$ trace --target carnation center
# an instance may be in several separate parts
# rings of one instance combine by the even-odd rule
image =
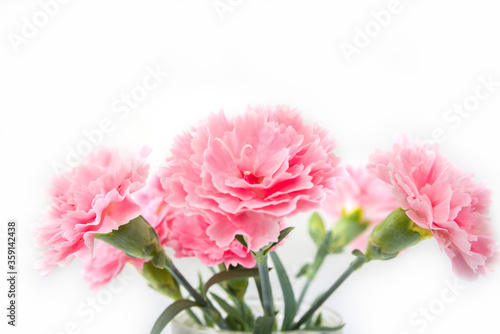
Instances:
[[[223,149],[227,152],[230,157],[241,173],[242,177],[248,184],[252,185],[257,184],[261,184],[265,176],[257,176],[252,172],[246,169],[240,167],[241,162],[244,158],[246,149],[252,149],[252,145],[248,144],[243,146],[240,152],[240,157],[237,159],[231,150],[224,141],[219,138],[214,139],[221,144]]]
[[[252,184],[259,184],[263,181],[264,177],[263,176],[259,177],[254,175],[252,172],[245,170],[243,173],[243,178],[247,183]]]

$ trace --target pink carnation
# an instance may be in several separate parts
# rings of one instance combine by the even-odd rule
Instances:
[[[364,168],[351,166],[347,166],[346,170],[349,175],[338,183],[336,192],[328,195],[322,208],[333,222],[337,222],[344,214],[349,214],[361,208],[362,213],[361,220],[370,224],[370,226],[375,226],[381,222],[394,210],[399,207],[398,202],[392,193],[390,186],[373,176],[367,173]],[[362,249],[366,244],[371,228],[368,228],[365,232],[352,243],[352,247]]]
[[[328,133],[315,125],[305,125],[299,113],[284,106],[250,108],[242,115],[229,119],[222,113],[212,114],[196,128],[182,134],[176,138],[167,167],[160,171],[162,185],[173,193],[167,200],[173,205],[182,206],[186,205],[209,218],[213,224],[207,228],[207,235],[221,247],[227,247],[237,234],[246,236],[249,247],[253,250],[257,250],[271,242],[277,241],[280,226],[276,223],[286,216],[318,208],[326,197],[326,192],[335,189],[336,178],[343,172],[337,167],[339,160],[332,152],[336,145]],[[218,219],[216,215],[225,215],[228,219]]]
[[[176,257],[198,257],[204,264],[212,266],[223,263],[227,266],[240,264],[249,268],[255,266],[255,261],[252,256],[241,244],[234,240],[227,247],[220,247],[206,235],[206,228],[211,225],[201,215],[186,215],[184,209],[172,207],[165,202],[168,193],[161,186],[159,178],[155,175],[147,186],[133,196],[142,209],[141,214],[156,231],[163,246],[172,247]],[[94,250],[92,258],[85,261],[84,266],[84,277],[89,283],[92,288],[98,288],[108,283],[121,272],[127,262],[132,263],[138,270],[142,270],[143,260],[130,257],[124,252],[104,242],[99,242]],[[219,219],[228,219],[224,216],[219,215]]]
[[[83,275],[92,289],[97,289],[107,284],[122,271],[126,263],[130,262],[136,266],[141,271],[144,260],[130,257],[124,252],[102,241],[98,241],[96,246],[94,248],[94,255],[91,259],[84,261],[83,271]]]
[[[437,145],[427,145],[417,142],[412,142],[406,137],[396,141],[391,152],[379,150],[370,157],[368,168],[372,173],[387,183],[391,184],[394,193],[399,201],[400,206],[407,211],[407,215],[419,226],[431,231],[441,247],[451,259],[455,270],[460,276],[471,279],[490,270],[489,266],[496,255],[496,243],[490,236],[492,232],[490,227],[488,212],[490,202],[490,192],[484,184],[474,184],[472,174],[465,172],[449,161],[438,149]]]
[[[138,270],[142,270],[142,266],[145,260],[138,259],[130,257],[124,252],[104,242],[99,242],[94,250],[92,258],[85,260],[83,273],[85,278],[89,283],[92,288],[98,288],[108,283],[121,272],[127,262],[131,262]],[[141,214],[151,226],[155,229],[163,246],[166,242],[168,231],[167,224],[167,220],[172,218],[174,213],[172,209],[169,210],[167,203],[165,202],[166,192],[161,186],[158,178],[155,174],[147,186],[134,194],[133,198],[141,208]]]
[[[241,265],[248,268],[254,267],[256,263],[251,253],[237,241],[233,239],[227,246],[219,247],[207,234],[207,229],[211,223],[204,217],[197,214],[189,215],[185,215],[182,209],[176,209],[177,213],[169,222],[170,232],[166,246],[172,247],[175,252],[175,256],[180,258],[185,257],[197,257],[203,264],[212,266],[224,263],[227,267]],[[219,219],[228,219],[224,216],[220,216]]]
[[[158,176],[154,175],[145,188],[138,192],[134,197],[141,207],[141,214],[148,223],[153,227],[154,227],[162,245],[165,245],[169,231],[168,224],[167,222],[171,220],[174,215],[178,213],[175,209],[174,211],[166,201],[168,193],[162,186]]]
[[[368,222],[372,225],[376,225],[386,218],[392,211],[399,207],[397,200],[392,193],[391,189],[388,185],[377,178],[367,173],[364,168],[359,168],[352,166],[347,166],[346,169],[348,176],[338,183],[336,192],[328,195],[323,207],[324,211],[335,221],[341,218],[344,212],[349,213],[358,209],[362,209],[362,220]]]
[[[99,233],[108,233],[141,214],[141,208],[131,195],[145,185],[149,167],[145,160],[150,151],[144,148],[137,156],[126,159],[122,158],[116,149],[102,149],[91,154],[84,163],[70,171],[54,177],[49,193],[53,202],[36,231],[36,240],[40,246],[50,248],[43,253],[43,258],[38,267],[43,275],[47,275],[55,267],[69,264],[75,256],[84,259],[90,258],[94,243],[94,234]]]

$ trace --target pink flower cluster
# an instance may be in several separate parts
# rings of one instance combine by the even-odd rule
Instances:
[[[364,220],[374,224],[380,222],[392,211],[400,205],[417,225],[431,231],[444,251],[451,257],[455,270],[464,277],[472,278],[485,273],[496,256],[496,244],[491,237],[488,213],[490,194],[484,185],[474,183],[471,176],[448,161],[435,147],[403,139],[396,143],[391,151],[378,151],[371,156],[367,174],[364,170],[348,167],[349,177],[338,183],[345,173],[333,151],[336,145],[329,133],[314,124],[305,124],[299,112],[284,106],[250,107],[241,115],[229,119],[221,112],[211,115],[196,127],[176,137],[166,166],[146,184],[150,167],[145,160],[150,151],[145,148],[133,156],[123,157],[114,149],[102,149],[90,155],[84,163],[69,172],[55,177],[50,192],[52,203],[36,232],[36,239],[39,245],[47,248],[38,267],[45,276],[55,267],[68,264],[76,257],[84,260],[84,276],[94,288],[108,282],[120,272],[126,263],[132,262],[140,271],[144,261],[132,258],[102,241],[94,247],[94,234],[112,232],[141,214],[157,232],[162,245],[173,249],[176,257],[198,257],[203,264],[252,267],[256,264],[250,250],[257,251],[272,242],[276,242],[288,216],[317,209],[327,200],[324,209],[336,220],[343,214],[361,207]],[[237,234],[246,237],[248,250],[234,239]]]
[[[206,228],[206,234],[222,248],[232,243],[236,235],[245,235],[250,249],[256,251],[271,242],[277,241],[280,229],[278,222],[287,216],[318,208],[325,198],[327,192],[335,189],[336,179],[343,171],[337,167],[339,160],[332,152],[336,144],[326,131],[315,125],[305,125],[299,113],[284,106],[250,108],[243,114],[229,119],[222,113],[212,114],[197,127],[177,137],[167,166],[160,171],[161,183],[172,192],[167,200],[173,205],[184,207],[207,218],[210,223]]]
[[[215,242],[209,239],[205,232],[207,222],[199,215],[185,215],[184,210],[170,206],[165,200],[168,193],[162,188],[158,177],[154,175],[146,187],[135,194],[134,198],[142,209],[141,214],[156,231],[163,246],[173,248],[177,257],[198,257],[202,263],[211,266],[224,262],[227,266],[241,264],[247,267],[255,266],[255,261],[249,252],[236,241],[224,248],[218,247]],[[122,251],[115,248],[104,242],[98,242],[92,258],[84,261],[84,276],[92,288],[97,288],[106,284],[122,271],[126,263],[131,262],[138,270],[142,270],[143,260],[129,257]]]
[[[438,149],[436,145],[426,145],[403,137],[394,144],[392,151],[378,151],[370,157],[369,171],[385,182],[391,185],[400,205],[417,225],[431,231],[441,247],[451,259],[455,271],[464,278],[472,279],[489,271],[489,266],[496,256],[496,242],[490,237],[492,233],[489,221],[488,210],[490,203],[490,192],[484,184],[478,184],[474,183],[472,176],[450,162]]]
[[[51,192],[53,203],[37,232],[39,246],[48,247],[40,264],[41,273],[48,274],[56,265],[66,265],[76,256],[84,260],[84,275],[93,287],[98,287],[108,282],[119,273],[129,261],[140,270],[144,261],[133,258],[103,242],[98,242],[91,258],[95,233],[107,233],[141,215],[155,228],[163,246],[173,248],[177,257],[197,256],[206,265],[226,264],[253,267],[256,263],[249,250],[234,239],[236,235],[245,235],[250,249],[255,250],[277,240],[280,230],[286,226],[285,217],[293,214],[318,208],[325,198],[328,191],[334,191],[337,177],[343,174],[343,170],[337,167],[339,160],[332,152],[336,144],[326,131],[315,125],[305,125],[299,113],[286,107],[251,107],[242,115],[229,120],[223,113],[213,114],[196,128],[177,137],[167,167],[161,169],[159,176],[153,176],[145,189],[149,166],[144,160],[149,152],[143,149],[137,157],[122,158],[116,150],[103,149],[91,155],[84,164],[65,174],[55,178]]]

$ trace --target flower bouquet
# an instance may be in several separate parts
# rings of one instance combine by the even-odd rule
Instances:
[[[222,112],[212,114],[196,126],[176,137],[166,164],[156,174],[149,176],[148,148],[143,148],[134,155],[124,156],[114,149],[101,149],[89,155],[81,165],[54,177],[50,193],[52,203],[37,228],[36,239],[41,247],[47,247],[38,266],[43,275],[49,274],[55,267],[67,265],[76,257],[84,261],[84,276],[93,288],[105,285],[129,263],[136,267],[151,287],[172,299],[152,326],[151,333],[159,333],[181,312],[186,325],[196,328],[212,328],[216,331],[267,333],[293,331],[338,332],[344,324],[330,321],[323,314],[323,304],[351,274],[370,262],[395,258],[400,252],[425,239],[434,237],[443,251],[448,255],[457,274],[470,280],[489,271],[498,251],[489,224],[490,193],[484,184],[475,184],[472,176],[449,161],[434,144],[413,141],[407,137],[400,137],[390,151],[379,150],[372,155],[366,168],[340,165],[340,160],[334,153],[336,143],[329,132],[315,124],[305,124],[300,113],[285,106],[258,106],[230,119]],[[293,230],[285,218],[301,212],[312,212],[308,230],[317,247],[315,259],[301,268],[297,276],[306,279],[302,292],[294,291],[287,272],[278,255],[280,245]],[[345,272],[308,305],[302,303],[326,256],[344,251],[350,244],[354,246],[353,259]],[[196,257],[211,269],[214,275],[206,281],[184,276],[164,248],[172,249],[175,257]],[[278,308],[274,302],[270,275],[278,275],[284,305]],[[250,281],[256,284],[260,301],[257,306],[249,302],[246,293]],[[315,210],[320,209],[337,222],[329,229]],[[223,294],[214,291],[215,284]]]

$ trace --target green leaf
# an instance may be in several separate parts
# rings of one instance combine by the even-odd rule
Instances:
[[[213,293],[210,293],[211,295],[214,299],[221,307],[227,314],[228,316],[229,317],[237,321],[245,330],[249,330],[250,328],[250,324],[246,323],[245,319],[244,318],[245,316],[238,311],[238,309],[232,306],[224,300],[224,299]],[[232,329],[236,329],[238,328],[234,328]]]
[[[227,292],[230,297],[235,297],[239,300],[243,301],[247,290],[248,284],[248,278],[243,278],[241,279],[236,279],[224,281],[220,283],[220,286]],[[246,268],[240,265],[235,267],[231,266],[226,270],[225,265],[221,264],[219,266],[221,272],[238,270],[239,269],[244,269]]]
[[[295,298],[292,286],[289,279],[288,275],[280,259],[276,252],[271,252],[270,254],[276,270],[279,280],[283,295],[284,303],[285,307],[284,312],[284,317],[282,325],[282,329],[283,331],[287,330],[292,323],[296,314],[297,310]]]
[[[246,248],[248,248],[248,246],[244,236],[240,235],[236,235],[235,238],[238,242],[239,242]]]
[[[198,272],[198,290],[204,299],[206,297],[204,291],[205,291],[204,286],[203,278],[200,272]]]
[[[266,256],[270,250],[279,244],[295,227],[289,227],[280,231],[277,242],[270,243],[270,244],[264,247],[257,252],[251,252],[255,255],[254,256],[258,262]]]
[[[212,276],[205,284],[204,292],[206,294],[209,288],[215,284],[228,280],[231,280],[247,278],[259,276],[259,272],[257,268],[248,269],[244,268],[240,269],[236,269],[228,271],[218,273]]]
[[[235,303],[240,303],[240,307],[242,310],[243,315],[244,313],[246,324],[247,322],[250,326],[250,329],[255,327],[255,318],[251,308],[243,301],[236,300]]]
[[[210,327],[214,327],[214,321],[215,321],[212,315],[209,311],[208,309],[202,309],[202,311],[204,319],[206,326]]]
[[[199,304],[190,300],[183,299],[174,302],[170,306],[166,308],[157,320],[154,325],[151,331],[151,334],[160,334],[170,321],[179,313],[184,310],[188,309],[192,307],[199,307]]]
[[[330,230],[325,236],[318,247],[315,257],[315,258],[312,264],[308,269],[309,269],[306,274],[308,278],[310,280],[314,279],[316,275],[324,261],[327,255],[329,254],[331,238],[332,238],[332,233]]]
[[[355,257],[360,257],[368,260],[369,259],[365,256],[366,255],[359,250],[360,249],[356,249],[352,251],[352,255],[357,256]]]
[[[366,263],[371,261],[372,260],[360,251],[361,250],[356,249],[352,251],[352,255],[356,256],[357,259],[352,262],[350,266],[353,270],[357,270],[363,266]]]
[[[320,327],[322,323],[322,313],[320,312],[317,316],[315,321],[314,323],[314,327]]]
[[[289,227],[280,231],[280,233],[278,237],[278,242],[276,244],[280,243],[288,234],[296,227]]]
[[[296,275],[296,278],[299,278],[305,275],[308,271],[311,265],[310,263],[305,263],[300,269]]]
[[[225,319],[225,321],[228,325],[231,330],[237,332],[245,331],[243,326],[236,318],[231,316],[227,316]]]
[[[326,234],[326,231],[324,223],[321,217],[318,212],[314,212],[311,217],[309,221],[309,233],[316,245],[320,245],[321,242],[324,238]]]
[[[164,269],[160,269],[156,267],[150,262],[146,262],[143,266],[142,271],[142,275],[148,282],[150,287],[159,292],[175,300],[181,299],[182,297],[179,286],[179,284],[174,278],[168,270]]]
[[[260,316],[262,317],[258,317],[256,321],[256,325],[253,332],[255,334],[269,334],[272,332],[275,318],[274,316]]]
[[[332,327],[321,326],[317,327],[306,327],[304,328],[308,330],[307,331],[315,332],[319,332],[323,333],[328,332],[333,332],[342,329],[345,325],[345,323],[338,326]]]

